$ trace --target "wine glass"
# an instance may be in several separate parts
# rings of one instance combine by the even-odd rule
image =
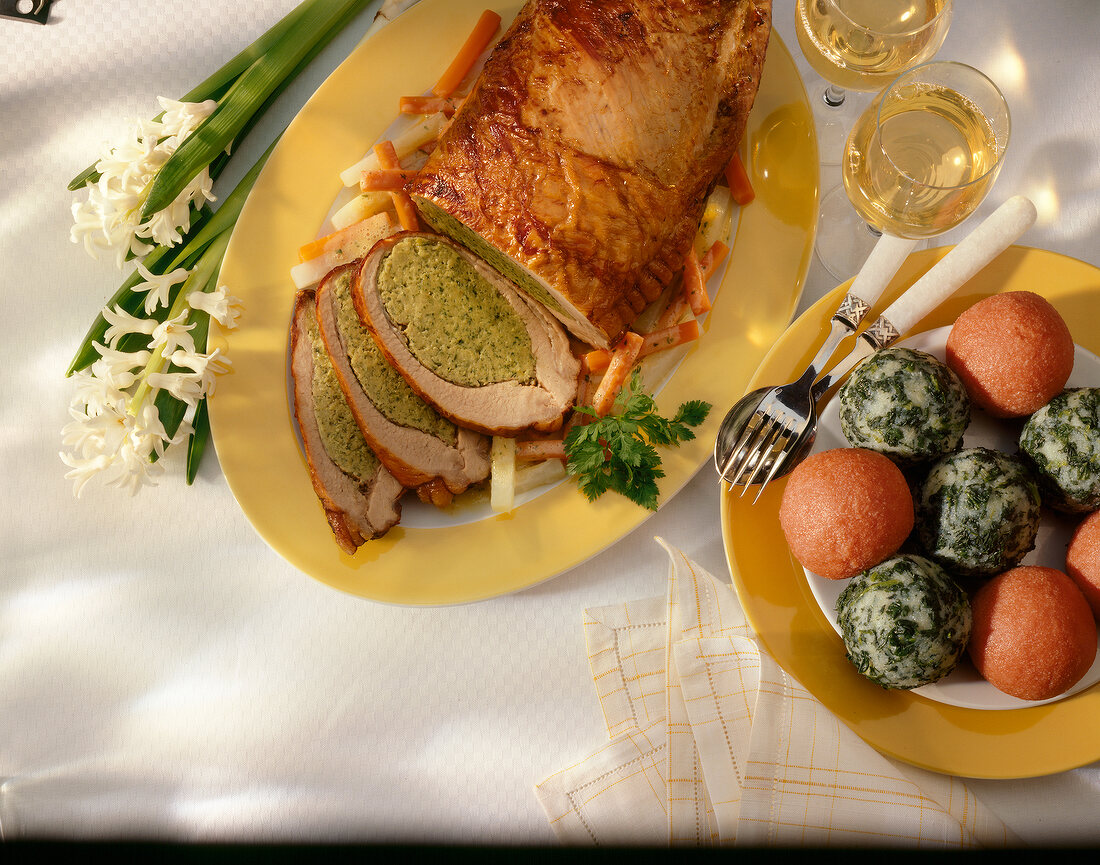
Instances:
[[[991,188],[1002,166],[1011,131],[1010,111],[1001,92],[987,76],[971,66],[951,61],[931,61],[903,72],[875,98],[859,118],[848,137],[842,168],[844,195],[823,199],[821,223],[828,236],[818,236],[818,254],[826,268],[840,280],[858,271],[881,232],[918,240],[938,235],[957,226],[975,210]]]
[[[867,100],[853,99],[847,91],[877,92],[902,70],[931,59],[942,45],[949,27],[953,5],[952,0],[797,0],[796,31],[800,47],[810,66],[825,80],[812,89],[811,100],[814,110],[821,163],[830,165],[839,163],[847,135]]]

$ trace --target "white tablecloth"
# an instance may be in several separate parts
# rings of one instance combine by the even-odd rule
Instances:
[[[293,0],[117,2],[56,3],[47,27],[0,19],[0,267],[6,324],[0,351],[0,445],[3,457],[0,539],[0,824],[6,839],[132,837],[184,840],[555,843],[532,786],[585,752],[604,730],[589,674],[581,621],[583,609],[662,594],[667,567],[652,538],[659,534],[715,574],[725,573],[715,474],[709,466],[629,538],[564,575],[512,596],[456,608],[412,609],[383,606],[341,594],[297,572],[262,543],[238,508],[210,451],[194,487],[185,487],[176,461],[160,485],[133,498],[92,484],[77,502],[57,454],[71,389],[63,371],[94,314],[122,279],[111,261],[92,262],[69,238],[69,180],[129,119],[154,114],[156,95],[178,97],[293,7]],[[1093,0],[1040,4],[1025,0],[960,2],[941,55],[982,67],[1001,83],[1012,107],[1014,136],[1003,173],[982,214],[1016,191],[1033,196],[1042,216],[1025,241],[1100,265],[1100,68],[1094,61],[1100,10]],[[1020,781],[970,781],[971,789],[1027,843],[1100,842],[1100,763],[1059,775]],[[226,191],[368,29],[373,5],[322,53],[254,131],[221,184]],[[776,28],[808,76],[793,34],[793,0],[775,0]],[[807,283],[803,308],[833,286],[816,262]]]

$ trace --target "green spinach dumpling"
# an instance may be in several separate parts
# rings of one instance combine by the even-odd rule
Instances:
[[[839,416],[842,431],[851,445],[879,451],[904,466],[931,461],[958,448],[970,420],[970,399],[958,376],[944,363],[928,353],[901,347],[892,347],[876,352],[854,370],[839,392],[840,407]]]
[[[916,525],[920,543],[927,554],[954,574],[972,577],[990,577],[1017,565],[1034,546],[1040,519],[1040,498],[1037,485],[1026,465],[1017,457],[983,447],[973,447],[943,457],[933,465],[916,494]]]
[[[1100,388],[1072,388],[1058,394],[1029,418],[1020,435],[1020,449],[1037,472],[1044,501],[1055,509],[1071,513],[1083,513],[1100,508]]]
[[[935,682],[953,671],[966,646],[971,629],[971,609],[966,593],[935,563],[921,556],[905,554],[888,559],[853,578],[837,600],[837,615],[848,658],[860,673],[885,688],[910,689]]]

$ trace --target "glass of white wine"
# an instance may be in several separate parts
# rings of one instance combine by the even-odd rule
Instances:
[[[952,0],[797,0],[796,33],[803,54],[814,71],[824,80],[811,90],[821,162],[830,165],[839,163],[847,135],[867,100],[853,99],[848,92],[871,93],[879,90],[902,70],[931,59],[942,46],[950,25],[953,5]]]
[[[954,228],[972,214],[989,192],[1001,168],[1012,130],[1009,108],[999,88],[985,74],[968,65],[950,61],[931,61],[903,72],[872,101],[849,134],[841,167],[846,197],[823,201],[821,226],[828,229],[818,235],[818,254],[826,268],[840,280],[856,273],[882,232],[918,240],[935,236]]]

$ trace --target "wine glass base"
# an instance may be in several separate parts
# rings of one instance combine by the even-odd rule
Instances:
[[[820,162],[825,165],[840,165],[848,136],[856,121],[870,100],[870,94],[854,91],[839,91],[841,100],[838,104],[835,99],[836,89],[822,81],[810,89],[809,97],[814,119]]]
[[[858,215],[849,200],[843,185],[837,185],[821,199],[817,233],[815,241],[815,253],[822,266],[839,284],[853,277],[859,272],[881,235]],[[916,249],[924,244],[919,242]]]

